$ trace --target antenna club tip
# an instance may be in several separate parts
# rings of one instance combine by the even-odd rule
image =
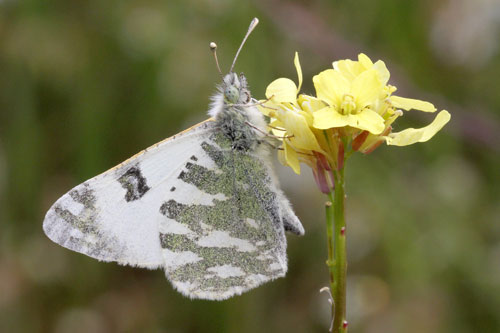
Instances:
[[[217,44],[214,42],[210,42],[209,46],[212,51],[216,50],[217,48]]]
[[[253,18],[250,24],[249,29],[249,30],[253,30],[258,24],[259,23],[259,19],[255,17],[256,18]]]

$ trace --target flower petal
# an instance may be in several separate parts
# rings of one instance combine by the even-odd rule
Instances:
[[[382,60],[378,60],[373,66],[372,68],[376,70],[378,72],[379,76],[379,80],[380,80],[382,85],[385,86],[386,86],[388,82],[390,77],[390,73],[385,64]]]
[[[342,99],[345,94],[349,93],[351,84],[343,75],[336,71],[332,69],[328,69],[313,77],[313,82],[316,90],[316,94],[318,98],[326,102],[332,106],[336,106],[340,104]]]
[[[417,129],[409,128],[397,133],[392,133],[387,137],[385,137],[386,143],[389,145],[404,146],[412,144],[418,142],[423,142],[427,141],[433,137],[438,131],[442,129],[445,124],[450,120],[451,116],[446,110],[442,110],[436,117],[432,123],[427,126]]]
[[[384,120],[379,114],[372,110],[368,109],[364,109],[362,112],[354,115],[349,115],[348,122],[349,126],[368,131],[374,134],[380,134],[385,129],[385,125]]]
[[[299,114],[303,116],[303,117],[306,121],[308,125],[308,127],[312,127],[313,121],[313,116],[312,114],[301,110],[302,111],[298,111]]]
[[[335,70],[341,74],[347,79],[352,82],[356,76],[358,76],[364,69],[357,61],[353,61],[349,59],[344,59],[346,60],[341,60],[333,62],[332,65]]]
[[[308,113],[312,115],[314,111],[320,110],[326,106],[324,102],[317,98],[312,96],[301,94],[298,98],[298,103],[302,109],[303,110]]]
[[[300,165],[298,157],[298,153],[290,146],[286,140],[285,140],[283,145],[286,164],[291,167],[296,174],[300,174]]]
[[[371,69],[373,65],[373,63],[369,57],[363,53],[360,53],[358,56],[358,60],[361,65],[366,69]]]
[[[303,78],[298,53],[297,51],[295,54],[294,60],[294,64],[296,68],[298,77],[298,86],[297,91],[297,95],[301,88]]]
[[[291,144],[298,149],[308,150],[312,150],[322,152],[322,150],[319,145],[313,133],[309,127],[308,123],[304,116],[297,112],[290,110],[278,111],[278,119],[283,123],[283,127],[287,130],[287,134],[294,136],[289,139]]]
[[[362,73],[353,80],[351,92],[356,99],[356,104],[359,109],[362,109],[368,105],[373,103],[380,94],[382,89],[383,88],[379,79],[377,71],[371,69]]]
[[[372,110],[368,109],[363,110],[361,113],[353,115],[351,114],[347,115],[343,115],[335,111],[334,109],[328,107],[313,113],[314,118],[313,127],[320,129],[325,129],[339,127],[349,126],[360,129],[369,131],[370,133],[379,134],[385,129],[384,119],[377,113]]]
[[[297,88],[294,82],[287,78],[279,78],[274,81],[270,84],[268,86],[266,90],[266,97],[271,98],[272,102],[277,103],[281,103],[285,102],[292,103],[296,103]]]
[[[277,109],[280,107],[271,101],[260,100],[259,102],[263,104],[261,104],[256,106],[258,110],[266,116],[270,116],[270,112],[272,111],[276,111],[273,109]]]
[[[320,129],[326,129],[338,127],[342,127],[347,125],[346,117],[344,117],[333,108],[331,107],[326,107],[313,113],[314,120],[313,123],[313,127]]]
[[[268,124],[273,127],[270,127],[271,131],[272,134],[278,137],[281,137],[286,136],[286,129],[284,129],[283,125],[279,120],[275,119],[274,119]],[[277,140],[282,140],[281,138]]]
[[[433,112],[437,111],[437,110],[432,103],[420,100],[400,97],[398,96],[391,96],[390,99],[391,102],[394,107],[406,110],[410,110],[413,109],[422,111],[427,112]]]

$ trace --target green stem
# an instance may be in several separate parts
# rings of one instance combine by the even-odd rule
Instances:
[[[344,212],[345,210],[345,191],[344,168],[335,173],[335,187],[334,210],[335,244],[335,260],[336,264],[335,275],[335,288],[332,294],[336,304],[335,309],[334,327],[333,332],[347,332],[346,309],[346,279],[347,273],[346,246],[346,225]]]
[[[347,269],[345,232],[346,228],[344,212],[345,191],[344,168],[334,172],[335,189],[334,194],[330,193],[328,195],[330,201],[326,205],[327,230],[328,246],[328,256],[327,265],[329,269],[330,277],[330,288],[334,303],[332,306],[332,314],[334,319],[332,332],[337,333],[343,333],[347,332],[346,310],[346,275]]]
[[[334,289],[335,275],[335,270],[334,247],[334,232],[333,234],[334,226],[334,220],[333,193],[328,193],[329,200],[325,204],[326,213],[327,235],[328,258],[326,262],[329,272],[330,279],[329,280],[331,293]],[[331,315],[333,319],[335,315],[335,307],[332,303]]]

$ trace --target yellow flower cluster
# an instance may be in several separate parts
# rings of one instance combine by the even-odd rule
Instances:
[[[388,84],[390,74],[382,60],[373,63],[365,54],[360,54],[357,61],[349,60],[341,60],[333,63],[333,68],[324,71],[312,77],[317,96],[299,94],[303,78],[298,56],[296,52],[294,62],[298,75],[298,87],[291,79],[281,78],[274,81],[267,87],[266,94],[267,100],[259,109],[270,118],[270,127],[275,135],[282,137],[282,148],[279,154],[281,163],[289,166],[299,175],[301,162],[311,166],[319,185],[324,174],[343,167],[344,157],[354,151],[365,153],[371,152],[383,142],[389,145],[403,146],[430,140],[450,119],[450,114],[444,110],[438,113],[433,122],[427,126],[418,129],[410,128],[394,133],[391,126],[395,119],[404,114],[401,110],[417,110],[427,112],[435,112],[436,108],[429,102],[395,96],[396,88]]]

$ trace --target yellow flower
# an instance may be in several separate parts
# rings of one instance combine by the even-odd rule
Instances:
[[[333,63],[333,69],[328,69],[313,77],[316,93],[316,97],[303,94],[298,95],[302,84],[302,73],[298,56],[296,52],[294,62],[298,75],[298,87],[291,79],[281,78],[273,81],[266,90],[267,101],[261,111],[271,118],[270,125],[274,134],[282,137],[282,149],[279,153],[280,162],[291,167],[296,173],[300,173],[300,163],[305,163],[311,167],[318,185],[322,191],[329,191],[332,183],[332,173],[342,168],[345,158],[355,151],[370,153],[384,142],[388,145],[402,146],[429,140],[450,120],[451,116],[446,110],[441,111],[429,125],[418,129],[410,128],[397,132],[392,132],[394,120],[403,115],[403,111],[416,110],[427,112],[436,112],[434,105],[429,102],[392,95],[397,88],[388,84],[390,74],[384,62],[379,60],[374,63],[365,54],[359,54],[357,61],[349,60],[340,60]]]
[[[347,78],[341,73],[333,69],[329,69],[313,77],[313,82],[316,89],[316,93],[318,98],[326,103],[327,106],[313,113],[314,119],[313,127],[320,129],[324,129],[342,127],[348,126],[368,131],[374,134],[380,134],[384,129],[384,119],[376,112],[369,108],[374,105],[382,90],[383,86],[380,81],[377,71],[373,69],[366,70],[352,79]]]
[[[382,85],[381,93],[372,105],[373,110],[383,117],[384,121],[384,128],[382,132],[377,134],[370,131],[367,133],[361,132],[353,140],[352,149],[366,153],[371,152],[383,142],[385,142],[389,145],[396,145],[400,146],[412,144],[418,142],[425,142],[434,136],[451,118],[450,114],[446,110],[441,111],[432,123],[425,127],[418,129],[409,129],[396,133],[392,133],[392,124],[398,117],[403,115],[401,110],[417,110],[425,112],[433,112],[437,111],[433,104],[429,102],[392,95],[392,93],[396,91],[396,87],[387,84],[390,77],[390,73],[387,68],[384,62],[380,60],[374,63],[364,54],[359,54],[358,61],[346,60],[335,61],[333,64],[334,69],[351,81],[355,80],[364,73],[371,70],[375,70],[378,78]]]
[[[431,103],[414,99],[399,97],[391,94],[398,89],[395,87],[387,84],[390,77],[390,73],[382,60],[378,60],[374,64],[369,57],[362,53],[358,55],[358,61],[346,60],[340,60],[333,63],[333,68],[345,77],[352,81],[358,76],[364,72],[372,69],[376,71],[379,80],[382,85],[381,94],[374,108],[375,111],[380,111],[380,102],[384,102],[385,99],[390,97],[390,101],[393,107],[408,110],[413,109],[428,112],[435,112],[436,108]],[[377,112],[382,115],[383,115],[383,112]]]
[[[313,156],[312,151],[323,152],[311,128],[313,119],[311,114],[301,109],[297,100],[297,95],[300,89],[302,82],[302,74],[298,54],[296,52],[294,62],[298,76],[299,85],[298,88],[292,80],[285,78],[280,78],[272,82],[266,90],[266,97],[270,100],[259,109],[265,114],[271,118],[270,124],[274,134],[283,137],[283,155],[280,160],[286,165],[290,166],[298,174],[300,174],[300,160],[307,162],[308,158]]]

